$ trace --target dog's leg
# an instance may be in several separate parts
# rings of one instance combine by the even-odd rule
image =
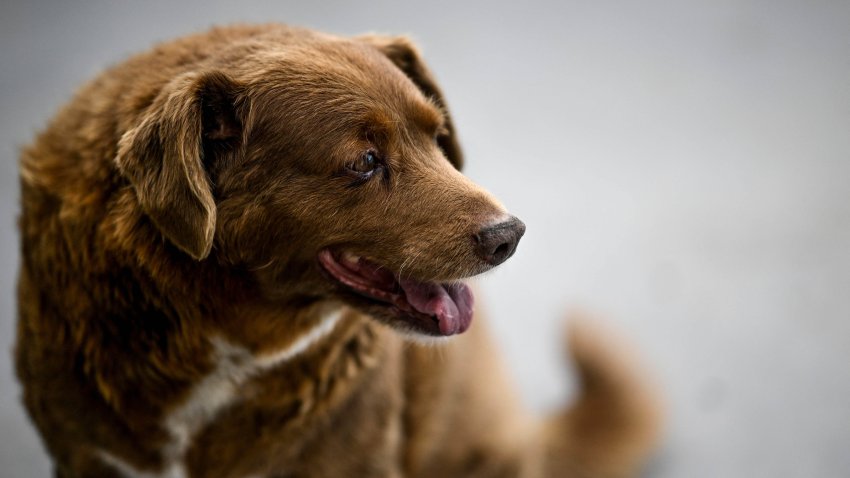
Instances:
[[[437,477],[454,478],[524,478],[530,475],[524,468],[540,462],[524,455],[535,448],[526,445],[532,440],[536,440],[538,428],[529,415],[523,410],[501,362],[501,358],[490,339],[484,318],[478,312],[470,330],[446,343],[434,345],[408,344],[407,358],[405,429],[405,453],[403,459],[406,476],[413,478]]]
[[[446,344],[434,346],[408,345],[407,362],[404,469],[409,477],[552,478],[610,478],[635,475],[655,444],[660,426],[660,409],[655,391],[624,343],[592,320],[577,318],[571,321],[569,346],[581,380],[581,392],[573,406],[541,423],[521,408],[486,329],[486,321],[477,315],[472,330]]]

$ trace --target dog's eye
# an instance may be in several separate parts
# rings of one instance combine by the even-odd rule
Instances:
[[[386,178],[388,171],[385,164],[376,151],[370,149],[366,151],[356,160],[350,163],[346,164],[344,175],[354,180],[349,186],[354,187],[364,184],[369,181],[372,177],[377,175]]]
[[[379,164],[379,160],[376,153],[374,151],[370,150],[362,154],[359,159],[348,165],[348,169],[358,173],[369,173],[375,170]]]

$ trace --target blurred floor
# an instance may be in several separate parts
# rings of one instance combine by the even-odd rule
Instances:
[[[676,2],[480,2],[433,2],[403,5],[399,2],[107,2],[4,2],[0,14],[0,195],[0,349],[9,351],[14,337],[14,283],[18,258],[14,219],[17,212],[17,152],[82,82],[107,65],[160,40],[230,21],[283,21],[345,34],[375,31],[413,34],[447,92],[467,154],[468,174],[496,194],[529,228],[516,257],[481,281],[489,315],[527,402],[537,410],[549,409],[569,396],[569,374],[555,337],[567,307],[580,306],[606,315],[635,339],[659,375],[671,406],[668,439],[650,472],[656,477],[850,476],[850,80],[850,2],[708,1]],[[49,464],[20,406],[7,351],[0,366],[0,477],[48,477]]]

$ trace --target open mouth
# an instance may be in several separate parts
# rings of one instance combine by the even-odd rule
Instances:
[[[357,295],[368,300],[372,303],[386,307],[396,318],[405,322],[407,326],[420,333],[438,336],[448,336],[461,333],[468,329],[472,321],[473,305],[473,296],[468,286],[460,282],[446,283],[419,281],[409,278],[401,278],[398,274],[364,258],[348,253],[336,253],[324,248],[319,254],[319,261],[327,272],[338,282]]]

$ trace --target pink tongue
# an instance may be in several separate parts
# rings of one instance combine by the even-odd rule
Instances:
[[[450,284],[426,283],[402,279],[399,283],[404,291],[408,302],[412,306],[419,312],[437,317],[441,334],[451,335],[463,332],[468,328],[472,320],[473,304],[473,297],[470,290],[465,284],[459,283]]]

